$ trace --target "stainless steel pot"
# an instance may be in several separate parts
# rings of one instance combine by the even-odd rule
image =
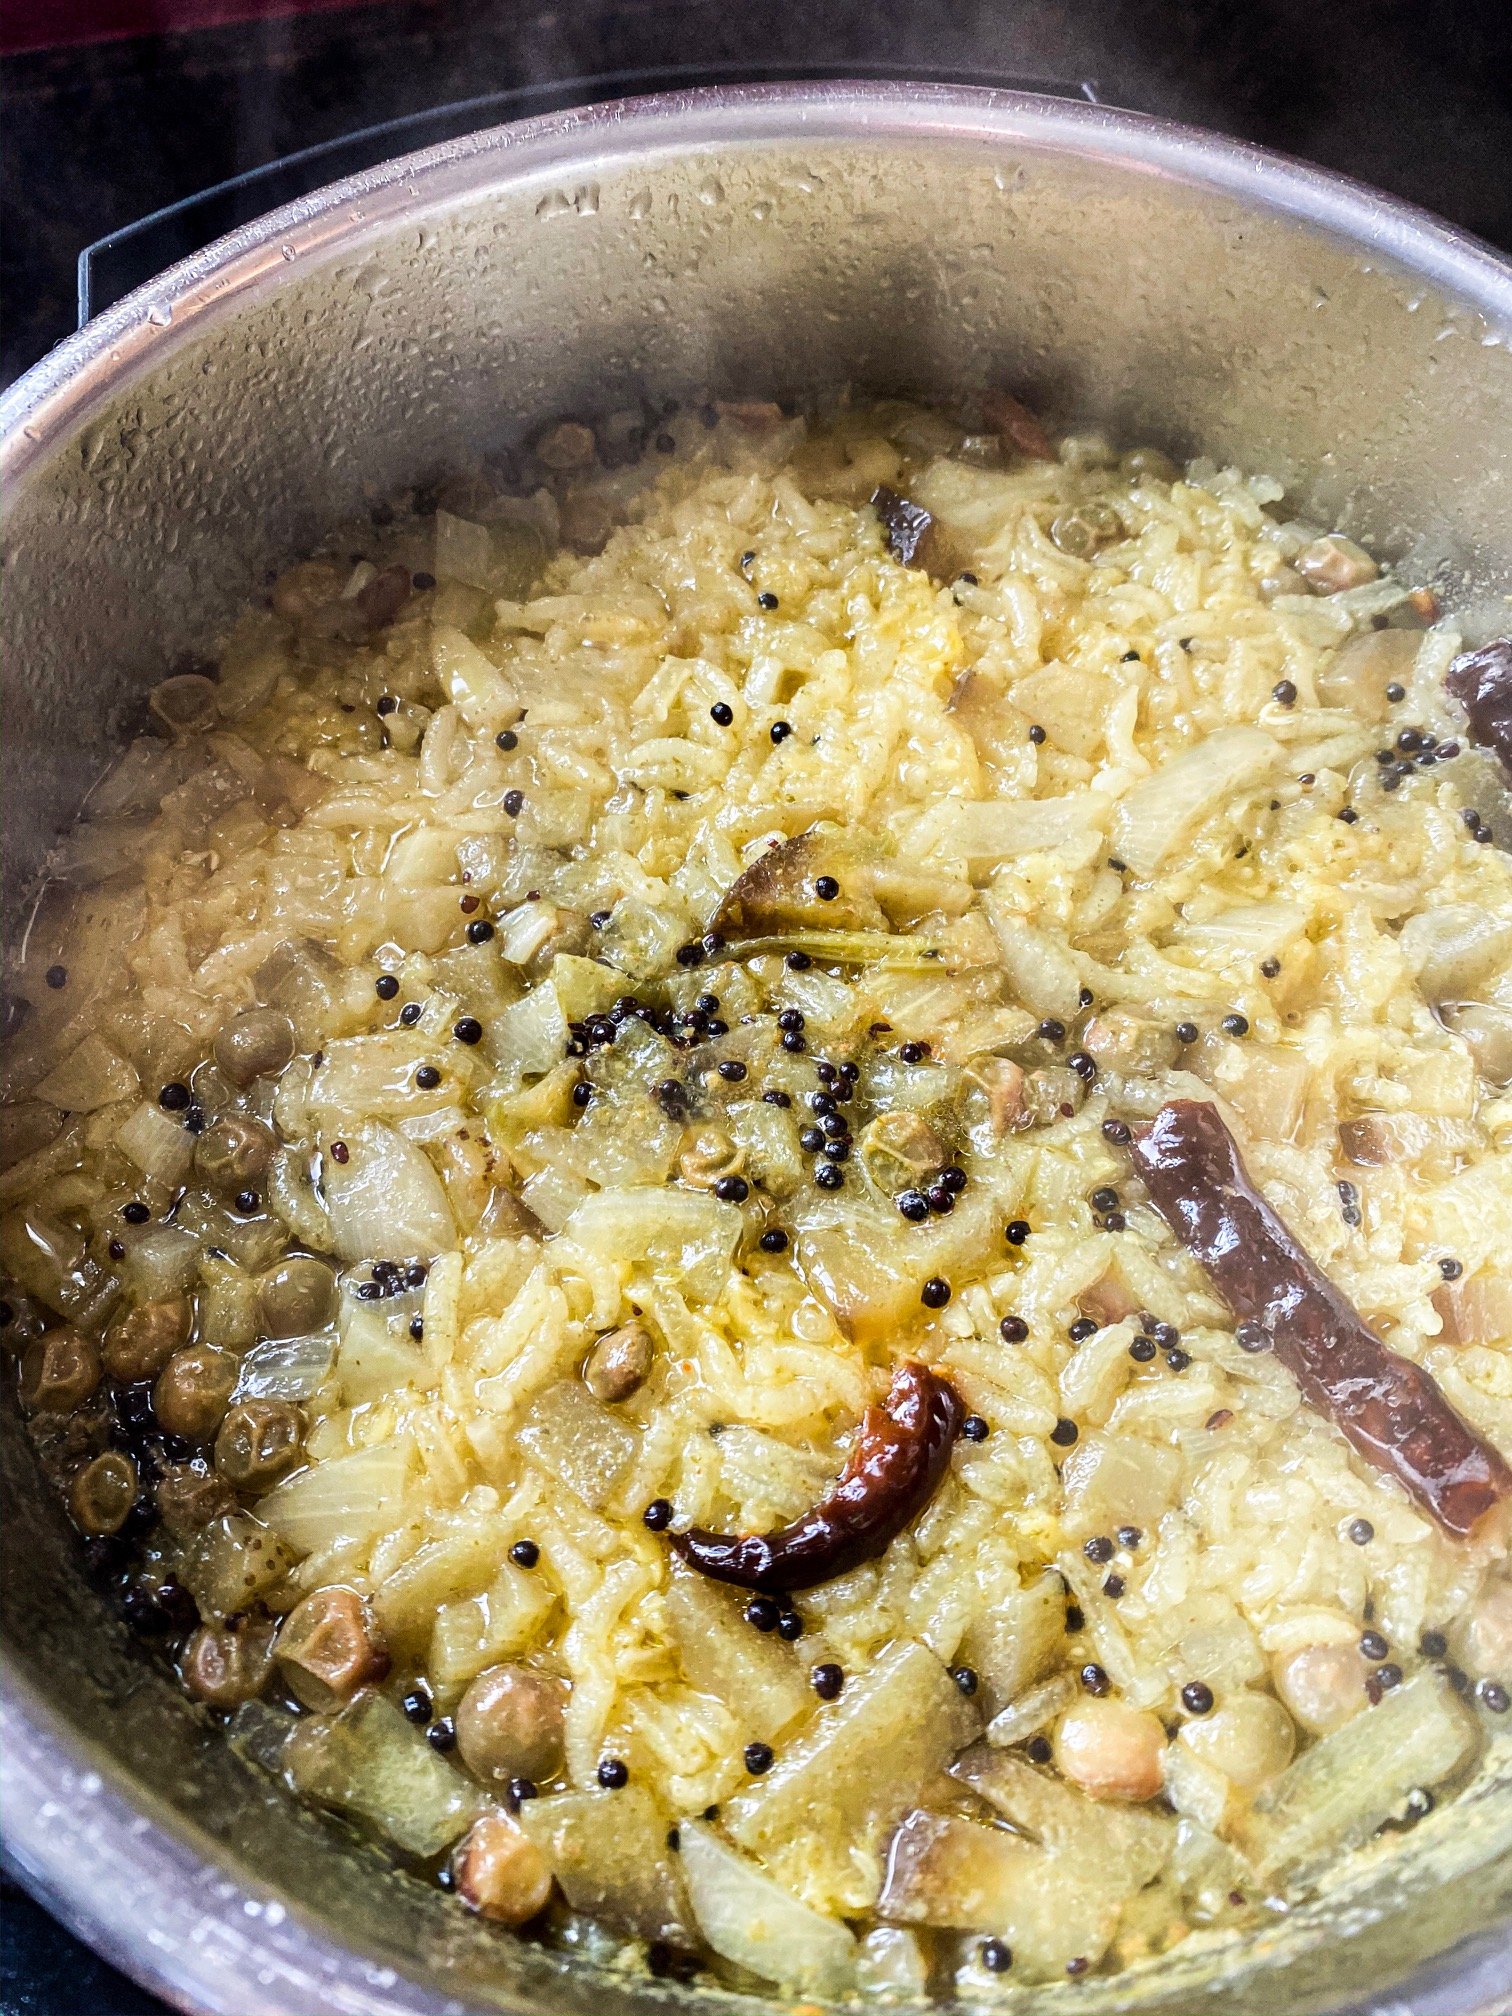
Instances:
[[[107,755],[124,706],[311,534],[426,469],[470,461],[548,414],[611,408],[639,390],[801,394],[850,379],[870,389],[934,391],[1006,381],[1055,414],[1278,473],[1305,508],[1375,542],[1489,627],[1511,588],[1512,271],[1482,247],[1363,189],[1212,137],[1080,105],[955,89],[835,85],[714,92],[606,106],[482,134],[341,183],[224,241],[115,308],[41,363],[3,402],[6,898],[14,919],[47,844]],[[496,2010],[609,2016],[746,2007],[740,1998],[615,1977],[493,1934],[279,1797],[188,1709],[87,1590],[10,1409],[4,1411],[3,1719],[5,1852],[23,1880],[101,1951],[184,2009],[248,2016]],[[1512,1762],[1502,1755],[1475,1790],[1431,1818],[1384,1868],[1365,1867],[1281,1926],[1212,1953],[1195,1937],[1162,1966],[1053,1992],[1088,2012],[1409,2010],[1429,2016],[1507,2009],[1512,1988]],[[1048,1994],[1018,1991],[1014,2008],[1052,2007]]]

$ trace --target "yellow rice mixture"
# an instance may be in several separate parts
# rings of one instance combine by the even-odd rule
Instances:
[[[1429,1368],[1462,1416],[1512,1457],[1512,863],[1461,817],[1484,760],[1378,762],[1401,729],[1456,735],[1439,687],[1458,636],[1354,550],[1284,516],[1276,483],[1073,437],[1027,461],[969,426],[898,404],[803,423],[757,407],[661,420],[665,450],[606,466],[569,426],[505,496],[474,480],[339,533],[237,622],[211,687],[178,687],[174,731],[134,743],[61,850],[19,981],[34,1010],[5,1050],[1,1251],[15,1352],[60,1320],[96,1339],[133,1304],[187,1296],[194,1342],[235,1356],[236,1395],[296,1403],[304,1444],[272,1488],[153,1528],[133,1574],[188,1587],[204,1620],[277,1617],[331,1584],[359,1594],[389,1677],[294,1724],[279,1688],[236,1714],[232,1737],[303,1790],[439,1867],[481,1814],[534,1846],[556,1879],[551,1936],[630,1935],[619,1965],[690,1951],[728,1981],[830,1995],[971,1991],[1148,1960],[1198,1926],[1239,1937],[1307,1887],[1336,1852],[1378,1853],[1473,1764],[1512,1679],[1512,1616],[1496,1543],[1456,1544],[1351,1451],[1271,1356],[1250,1356],[1102,1127],[1181,1095],[1216,1098],[1268,1198],[1393,1351]],[[742,1598],[682,1570],[644,1512],[736,1532],[781,1525],[824,1495],[864,1413],[906,1358],[938,1367],[977,1417],[932,1505],[882,1558],[797,1597],[801,1636],[747,1623]],[[421,1727],[507,1661],[565,1681],[560,1772],[523,1800],[477,1778]],[[727,890],[777,843],[811,832],[840,898],[701,951]],[[310,1337],[268,1337],[262,1282],[293,1244],[342,1268],[335,1318]],[[256,1189],[233,1201],[202,1179],[195,1133],[232,1114],[268,1123],[278,1151]],[[852,1065],[855,1143],[834,1189],[802,1143],[819,1060]],[[294,1060],[239,1087],[213,1061],[217,1034],[259,1000],[294,1022]],[[34,1421],[62,1488],[114,1437],[110,1381]],[[895,1203],[915,1115],[967,1179],[949,1212],[910,1223]],[[892,558],[869,498],[884,483],[934,515],[935,574]],[[628,1398],[595,1398],[582,1370],[598,1338],[634,1324],[652,1352]],[[414,577],[388,624],[351,616],[379,569]],[[212,1480],[211,1432],[159,1461]],[[592,1033],[622,996],[654,1005],[663,1028],[635,1015]]]

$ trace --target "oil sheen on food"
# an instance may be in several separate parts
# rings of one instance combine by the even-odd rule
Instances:
[[[1512,647],[1462,638],[1454,614],[1257,476],[1045,428],[1003,391],[947,411],[841,401],[805,418],[758,400],[553,421],[513,458],[380,504],[258,590],[205,661],[165,668],[146,718],[51,859],[1,1052],[0,1329],[41,1456],[102,1593],[255,1768],[382,1841],[456,1909],[607,1966],[830,1999],[947,1996],[1154,1966],[1177,1941],[1250,1941],[1345,1859],[1399,1855],[1410,1830],[1442,1827],[1502,1728],[1512,1681],[1512,1582],[1504,1577],[1512,1397],[1512,866],[1499,846]]]

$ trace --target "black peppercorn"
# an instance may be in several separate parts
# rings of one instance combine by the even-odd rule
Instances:
[[[378,998],[386,1001],[395,998],[399,991],[399,980],[391,974],[382,974],[375,981],[375,990]]]
[[[1188,1712],[1197,1716],[1205,1716],[1213,1710],[1215,1698],[1212,1689],[1204,1681],[1194,1680],[1185,1684],[1181,1690],[1181,1702]]]
[[[901,1045],[898,1052],[900,1060],[908,1064],[914,1064],[923,1061],[928,1054],[928,1045],[919,1041],[908,1041]]]
[[[1282,679],[1273,688],[1273,697],[1281,706],[1289,708],[1294,704],[1297,698],[1297,688],[1290,679]]]
[[[1106,1696],[1112,1687],[1107,1673],[1100,1664],[1089,1662],[1080,1669],[1080,1678],[1083,1688],[1089,1693],[1098,1697]]]
[[[192,1103],[192,1095],[188,1087],[180,1082],[174,1081],[162,1086],[158,1096],[158,1104],[164,1111],[179,1112],[186,1110]]]
[[[1074,1445],[1078,1439],[1079,1431],[1076,1424],[1067,1418],[1059,1418],[1051,1432],[1050,1440],[1057,1446],[1066,1447]]]
[[[483,1033],[482,1025],[476,1018],[465,1016],[458,1020],[453,1029],[453,1035],[456,1040],[468,1046],[475,1045],[481,1041]]]
[[[1357,1518],[1349,1522],[1346,1531],[1348,1539],[1355,1544],[1361,1546],[1369,1544],[1375,1537],[1375,1530],[1371,1522],[1363,1518]]]
[[[46,986],[53,991],[59,991],[66,986],[68,977],[66,968],[60,964],[54,964],[47,969],[44,976]]]
[[[1048,1018],[1040,1022],[1037,1032],[1040,1038],[1053,1043],[1057,1043],[1065,1039],[1066,1029],[1064,1023],[1054,1018]]]
[[[513,1544],[510,1549],[510,1559],[517,1566],[523,1569],[532,1569],[538,1564],[540,1550],[537,1543],[529,1539],[523,1539]]]
[[[765,1229],[761,1234],[758,1243],[762,1251],[770,1253],[779,1253],[787,1249],[789,1242],[789,1236],[785,1230],[777,1227]]]
[[[468,942],[475,944],[487,942],[495,936],[495,926],[487,919],[475,919],[466,926],[465,936]]]
[[[921,1222],[929,1216],[929,1203],[927,1197],[915,1188],[900,1192],[896,1200],[898,1210],[909,1222]]]
[[[840,892],[840,885],[835,877],[828,875],[822,875],[816,878],[814,885],[815,895],[822,901],[828,902],[836,899]]]
[[[1129,1344],[1128,1353],[1136,1362],[1147,1363],[1153,1360],[1156,1354],[1156,1346],[1153,1340],[1147,1337],[1138,1337]]]
[[[1439,1261],[1439,1267],[1442,1278],[1446,1281],[1453,1281],[1461,1277],[1464,1271],[1462,1262],[1454,1258],[1444,1258]]]
[[[1368,1660],[1375,1662],[1386,1660],[1389,1652],[1389,1643],[1380,1633],[1373,1630],[1366,1630],[1359,1640],[1359,1648],[1363,1656]]]
[[[962,1424],[962,1434],[965,1439],[972,1442],[981,1442],[987,1439],[990,1432],[989,1424],[981,1415],[973,1413],[966,1416]]]
[[[710,716],[718,726],[727,727],[733,722],[733,710],[726,702],[717,702],[710,706]]]
[[[982,1941],[979,1952],[982,1965],[988,1972],[1003,1973],[1011,1968],[1013,1956],[1011,1949],[1002,1939],[990,1938]]]
[[[1419,1652],[1425,1659],[1436,1660],[1442,1659],[1447,1651],[1447,1638],[1442,1632],[1435,1630],[1426,1630],[1419,1640]]]
[[[716,1198],[727,1203],[738,1204],[745,1201],[749,1195],[749,1184],[743,1177],[733,1174],[720,1177],[713,1186],[713,1193]]]
[[[1048,1738],[1038,1735],[1029,1739],[1025,1746],[1026,1754],[1030,1761],[1039,1764],[1049,1763],[1053,1756],[1053,1747]]]
[[[921,1290],[921,1300],[925,1306],[931,1309],[939,1309],[949,1302],[952,1293],[949,1283],[940,1277],[934,1276],[925,1281]]]
[[[781,1613],[778,1605],[771,1597],[757,1596],[748,1603],[744,1612],[745,1620],[761,1633],[766,1634],[776,1629]]]
[[[1126,1122],[1117,1118],[1109,1118],[1102,1123],[1102,1131],[1105,1138],[1115,1145],[1125,1145],[1131,1140],[1131,1130]]]
[[[824,1662],[812,1668],[811,1681],[815,1691],[823,1701],[832,1701],[837,1698],[843,1689],[844,1681],[843,1668],[832,1662]]]
[[[1009,1244],[1022,1245],[1031,1235],[1031,1228],[1028,1222],[1018,1218],[1008,1223],[1004,1235]]]
[[[421,1003],[407,1003],[400,1013],[399,1020],[402,1027],[413,1027],[420,1019],[422,1012]]]
[[[513,751],[518,745],[518,735],[514,730],[505,729],[496,736],[496,743],[500,750],[507,752]]]
[[[420,1727],[430,1723],[434,1710],[433,1699],[424,1684],[417,1683],[403,1698],[400,1705],[407,1720]]]
[[[966,1665],[958,1665],[949,1669],[951,1678],[960,1693],[968,1697],[975,1695],[979,1686],[979,1676],[975,1669]]]
[[[1138,1547],[1142,1538],[1141,1528],[1131,1525],[1123,1525],[1118,1528],[1116,1536],[1119,1543],[1122,1547],[1131,1550]]]
[[[1094,1335],[1099,1327],[1092,1317],[1082,1317],[1075,1320],[1068,1328],[1068,1337],[1074,1344],[1084,1341]]]
[[[650,1531],[657,1532],[665,1530],[670,1524],[673,1514],[673,1508],[669,1500],[662,1498],[651,1500],[642,1513],[643,1522]]]
[[[432,1065],[425,1064],[418,1067],[415,1073],[415,1082],[418,1088],[425,1090],[434,1089],[440,1082],[441,1074],[438,1068]]]
[[[1083,1553],[1088,1560],[1098,1564],[1104,1564],[1111,1560],[1114,1550],[1112,1541],[1104,1536],[1095,1536],[1086,1541],[1083,1546]]]
[[[122,1207],[120,1216],[129,1224],[140,1225],[148,1222],[151,1214],[148,1206],[138,1200],[131,1200]]]
[[[454,1720],[450,1716],[441,1718],[430,1724],[426,1731],[427,1740],[433,1749],[443,1753],[448,1752],[455,1748],[457,1741],[457,1735]]]
[[[1238,1013],[1231,1013],[1222,1018],[1221,1026],[1228,1035],[1235,1038],[1241,1038],[1249,1032],[1249,1024],[1247,1018]]]
[[[1197,1042],[1199,1033],[1197,1026],[1189,1021],[1181,1021],[1175,1027],[1174,1033],[1177,1041],[1185,1047]]]
[[[779,744],[789,737],[793,732],[791,724],[785,720],[778,720],[772,724],[769,732],[771,741],[775,744]]]
[[[1030,742],[1036,746],[1043,745],[1047,738],[1047,731],[1040,724],[1034,724],[1029,728],[1028,735]]]
[[[819,1187],[827,1189],[835,1189],[841,1187],[844,1179],[842,1170],[833,1162],[826,1161],[820,1163],[814,1173],[814,1178]]]
[[[1010,1314],[1004,1317],[999,1324],[999,1333],[1004,1342],[1014,1344],[1025,1342],[1029,1335],[1029,1327],[1027,1322],[1019,1316]]]
[[[629,1771],[627,1766],[622,1760],[615,1758],[606,1758],[599,1763],[596,1774],[598,1782],[603,1789],[614,1790],[622,1789],[629,1782]]]

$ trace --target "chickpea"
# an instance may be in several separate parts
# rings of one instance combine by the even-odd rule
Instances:
[[[228,1411],[217,1434],[214,1453],[216,1470],[228,1484],[241,1491],[261,1491],[289,1469],[301,1445],[303,1425],[298,1409],[289,1402],[271,1399],[253,1399],[236,1404]]]
[[[480,1673],[463,1696],[455,1715],[459,1752],[468,1769],[483,1782],[505,1783],[517,1775],[542,1782],[554,1776],[562,1765],[564,1712],[568,1689],[562,1680],[517,1664],[501,1664]]]
[[[227,1196],[260,1185],[279,1147],[272,1130],[259,1122],[233,1114],[222,1119],[198,1139],[195,1149],[195,1168],[202,1180]]]
[[[94,1344],[68,1325],[47,1331],[27,1345],[21,1360],[20,1395],[22,1406],[29,1413],[70,1414],[94,1393],[101,1375],[100,1360]]]
[[[258,1285],[260,1320],[266,1335],[276,1338],[301,1336],[324,1327],[334,1319],[337,1297],[335,1276],[328,1264],[307,1255],[290,1255],[262,1276]]]
[[[326,1712],[343,1704],[362,1686],[382,1680],[389,1668],[388,1654],[361,1598],[354,1590],[334,1585],[317,1590],[302,1600],[286,1619],[274,1653],[291,1690],[305,1706]]]
[[[138,1477],[136,1466],[130,1457],[119,1451],[107,1450],[85,1465],[75,1476],[70,1487],[69,1500],[71,1513],[80,1530],[89,1536],[106,1536],[118,1532],[130,1513],[137,1497]]]
[[[1290,1762],[1295,1746],[1295,1728],[1282,1704],[1266,1694],[1243,1693],[1230,1700],[1209,1717],[1191,1720],[1183,1724],[1179,1738],[1193,1753],[1246,1791],[1254,1790],[1278,1774]]]
[[[243,1012],[217,1034],[213,1047],[215,1060],[235,1086],[244,1087],[260,1076],[276,1074],[284,1069],[294,1056],[297,1045],[295,1031],[288,1017],[273,1010],[259,1008]]]
[[[158,1376],[153,1393],[154,1410],[163,1431],[197,1442],[210,1441],[223,1420],[238,1378],[239,1364],[234,1355],[208,1343],[200,1343],[175,1352]]]
[[[167,1467],[157,1484],[154,1497],[159,1515],[169,1532],[181,1539],[191,1537],[234,1508],[234,1500],[224,1481],[210,1471],[201,1458],[191,1462]]]
[[[129,1383],[155,1377],[174,1353],[188,1342],[192,1326],[192,1307],[185,1296],[133,1305],[116,1318],[106,1332],[101,1353],[105,1371],[113,1378]]]
[[[315,559],[297,563],[284,572],[274,585],[271,598],[273,609],[279,615],[293,621],[304,621],[340,596],[345,580],[343,572],[332,561]]]
[[[626,1400],[643,1384],[651,1369],[653,1350],[651,1337],[643,1325],[632,1322],[602,1336],[591,1350],[583,1368],[584,1383],[595,1399],[610,1404]]]
[[[1493,1679],[1512,1686],[1512,1582],[1494,1578],[1484,1586],[1456,1633],[1456,1650],[1464,1667],[1477,1678]]]
[[[1273,1675],[1279,1700],[1296,1722],[1310,1733],[1321,1736],[1343,1725],[1366,1705],[1365,1685],[1366,1663],[1353,1642],[1319,1644],[1304,1648],[1279,1661]]]
[[[1055,1738],[1056,1762],[1063,1776],[1095,1798],[1147,1801],[1161,1790],[1166,1737],[1158,1717],[1111,1698],[1089,1698],[1068,1710],[1061,1720]]]
[[[553,1879],[541,1851],[512,1818],[502,1813],[488,1813],[475,1821],[458,1851],[454,1867],[458,1893],[469,1907],[491,1921],[513,1926],[524,1925],[547,1905]]]
[[[222,1711],[234,1709],[262,1693],[272,1673],[275,1627],[270,1620],[231,1620],[223,1625],[205,1624],[193,1633],[182,1655],[179,1672],[186,1691],[194,1698]]]

